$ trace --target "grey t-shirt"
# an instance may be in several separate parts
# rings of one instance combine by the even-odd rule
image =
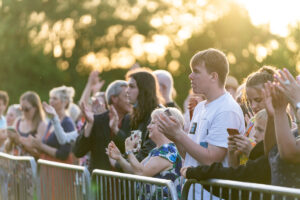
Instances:
[[[269,155],[269,161],[271,169],[271,183],[272,185],[288,187],[296,188],[300,188],[300,163],[296,164],[289,162],[286,161],[280,158],[280,155],[277,146],[275,146],[270,150]]]

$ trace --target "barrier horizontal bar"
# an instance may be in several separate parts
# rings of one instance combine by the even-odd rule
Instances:
[[[85,170],[86,168],[82,166],[68,164],[56,162],[40,159],[38,160],[38,164],[50,166],[55,167],[67,169],[76,170]]]
[[[166,185],[173,184],[173,182],[171,180],[161,179],[150,177],[143,176],[130,174],[116,172],[103,170],[96,169],[92,171],[92,176],[95,175],[102,175],[110,177],[116,177],[123,178],[128,180],[145,182],[153,184]]]
[[[0,157],[3,157],[11,160],[22,161],[28,161],[33,159],[34,161],[34,158],[30,156],[15,156],[11,155],[1,152],[0,153]]]
[[[130,181],[140,182],[148,184],[151,184],[159,186],[164,186],[168,188],[169,189],[171,198],[174,200],[178,199],[176,189],[172,181],[170,180],[156,178],[144,176],[116,172],[103,170],[95,169],[92,173],[92,177],[93,181],[97,176],[103,176],[113,178],[117,178]]]
[[[213,179],[198,181],[194,179],[188,179],[184,185],[182,193],[183,200],[187,198],[190,186],[197,183],[203,185],[213,186],[217,186],[225,188],[229,188],[234,189],[247,191],[258,192],[262,192],[266,194],[270,194],[286,196],[300,197],[300,189],[291,188],[287,187],[276,186],[263,184],[245,182],[233,181],[231,180]]]

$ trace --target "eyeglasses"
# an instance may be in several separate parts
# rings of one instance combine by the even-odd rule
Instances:
[[[25,112],[29,112],[30,111],[32,107],[21,107],[21,110]]]

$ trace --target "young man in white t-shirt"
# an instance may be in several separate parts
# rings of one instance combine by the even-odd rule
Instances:
[[[222,162],[224,166],[228,166],[227,156],[227,136],[228,138],[227,128],[237,129],[240,133],[244,133],[244,119],[242,111],[240,107],[225,89],[225,83],[229,68],[228,62],[223,52],[215,49],[206,49],[195,54],[190,61],[190,65],[192,72],[189,76],[193,92],[197,94],[204,94],[207,100],[198,103],[194,111],[190,126],[189,133],[185,134],[183,130],[179,128],[178,124],[174,118],[168,117],[164,114],[160,116],[159,129],[170,139],[175,143],[181,155],[185,160],[184,166],[210,165],[215,162]],[[196,196],[200,196],[200,184],[196,188]],[[209,197],[209,192],[204,192],[203,200]]]

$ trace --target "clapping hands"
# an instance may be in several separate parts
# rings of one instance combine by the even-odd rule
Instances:
[[[115,160],[120,160],[122,156],[120,151],[113,141],[111,141],[108,146],[108,148],[106,148],[106,154],[111,158]]]

